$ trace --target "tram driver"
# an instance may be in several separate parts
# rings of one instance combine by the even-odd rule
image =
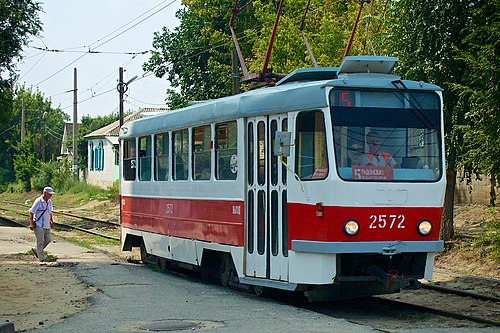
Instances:
[[[387,152],[380,150],[380,136],[378,132],[374,131],[370,131],[366,136],[366,140],[368,147],[367,152],[361,157],[360,164],[370,166],[387,166],[398,167],[399,165],[397,161]]]

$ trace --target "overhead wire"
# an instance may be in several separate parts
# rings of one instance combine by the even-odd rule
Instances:
[[[106,38],[111,35],[118,31],[124,27],[135,21],[139,18],[150,12],[152,10],[160,6],[160,4],[155,6],[151,9],[125,24],[120,27],[102,38],[93,43],[89,45],[88,49],[85,53],[62,68],[54,73],[50,75],[46,78],[35,84],[35,86],[39,85],[47,81],[55,76],[67,68],[81,59],[85,56],[91,53],[97,48],[106,44],[130,30],[161,11],[170,6],[178,0],[173,0],[168,3],[143,19],[124,30],[117,34],[102,42],[98,45],[93,48],[94,50],[91,49],[90,46],[97,43],[102,39]]]

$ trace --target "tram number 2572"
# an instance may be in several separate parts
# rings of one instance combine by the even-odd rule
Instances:
[[[370,220],[371,222],[369,228],[372,229],[378,229],[376,228],[382,229],[386,228],[391,229],[396,228],[400,229],[404,229],[405,227],[404,223],[405,219],[405,215],[397,215],[393,214],[389,215],[383,214],[377,215],[370,215]]]

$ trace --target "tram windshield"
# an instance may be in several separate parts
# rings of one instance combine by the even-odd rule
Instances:
[[[333,89],[330,94],[330,100],[337,171],[342,179],[352,181],[438,181],[442,175],[440,108],[440,99],[435,92],[418,92],[407,90],[386,91]]]

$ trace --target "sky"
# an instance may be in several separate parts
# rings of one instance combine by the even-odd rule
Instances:
[[[154,33],[162,30],[164,26],[171,30],[180,23],[174,14],[181,6],[181,0],[43,0],[43,12],[39,15],[44,28],[39,37],[33,37],[28,46],[23,49],[23,58],[17,65],[19,72],[18,84],[38,90],[44,94],[45,98],[52,100],[52,108],[59,107],[73,119],[73,100],[74,68],[77,68],[78,110],[78,120],[85,114],[92,117],[108,115],[119,111],[119,94],[117,90],[119,67],[124,67],[124,82],[131,80],[135,76],[139,77],[128,85],[124,105],[125,112],[145,107],[165,107],[166,89],[170,86],[165,78],[161,79],[143,71],[142,66],[151,56],[150,52],[143,54],[132,54],[151,50]],[[39,49],[57,50],[60,52],[48,52]],[[89,50],[103,53],[88,53]]]

